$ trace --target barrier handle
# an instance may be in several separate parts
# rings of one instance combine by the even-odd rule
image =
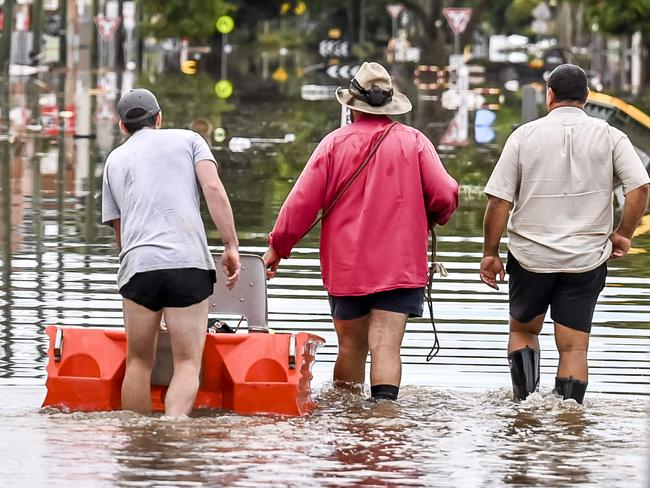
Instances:
[[[54,358],[55,362],[60,362],[62,358],[63,348],[63,330],[57,327],[55,335],[54,348]]]
[[[289,340],[289,348],[288,365],[289,369],[295,369],[296,367],[296,336],[293,334],[291,334]]]

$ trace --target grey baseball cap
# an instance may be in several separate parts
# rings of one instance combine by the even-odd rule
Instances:
[[[117,108],[120,119],[125,123],[134,123],[142,121],[160,112],[160,107],[154,94],[150,90],[139,88],[130,90],[122,95],[118,103]],[[146,112],[137,116],[128,117],[127,114],[134,109],[141,109]]]

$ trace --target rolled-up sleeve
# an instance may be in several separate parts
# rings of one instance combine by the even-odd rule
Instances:
[[[281,208],[273,229],[269,235],[269,243],[278,253],[283,258],[288,258],[292,249],[302,237],[309,227],[316,219],[318,211],[322,209],[325,197],[327,180],[328,154],[326,138],[316,148]]]
[[[613,150],[613,157],[614,171],[617,177],[622,183],[624,194],[641,186],[650,182],[648,172],[629,139],[624,133],[614,128],[610,128],[614,145]]]
[[[419,148],[419,157],[420,171],[428,221],[429,225],[447,223],[450,218],[455,211],[458,205],[459,185],[446,171],[432,143],[425,136],[418,136]]]
[[[102,195],[102,223],[110,225],[112,221],[120,218],[121,216],[120,210],[113,193],[111,187],[109,180],[109,165],[107,161],[103,172]]]
[[[519,185],[519,139],[521,132],[520,128],[510,135],[505,144],[502,152],[489,179],[484,191],[487,195],[497,197],[507,201],[513,204]]]

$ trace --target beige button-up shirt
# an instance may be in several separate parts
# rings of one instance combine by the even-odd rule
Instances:
[[[602,120],[588,116],[582,109],[571,107],[560,107],[551,111],[547,116],[523,125],[511,134],[485,188],[485,193],[513,203],[513,209],[508,224],[509,250],[524,268],[533,272],[585,272],[596,268],[609,258],[611,251],[610,235],[613,231],[613,191],[618,180],[622,184],[624,194],[649,182],[648,173],[634,148],[625,134]]]

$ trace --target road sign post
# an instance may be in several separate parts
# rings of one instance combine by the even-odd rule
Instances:
[[[398,3],[393,4],[388,4],[386,7],[387,11],[391,17],[392,21],[392,29],[391,37],[394,38],[397,36],[398,19],[401,14],[405,8],[404,4]]]
[[[227,15],[223,15],[217,19],[215,26],[218,32],[220,32],[222,36],[221,70],[221,81],[227,81],[227,56],[229,52],[228,39],[228,35],[234,28],[235,24],[233,18]],[[227,96],[223,96],[219,95],[219,90],[215,89],[215,90],[220,98],[228,98],[232,93],[232,85],[230,84],[231,89]],[[225,91],[221,89],[221,93],[225,93]],[[221,87],[225,86],[223,83]]]
[[[450,27],[454,33],[454,53],[459,54],[460,52],[460,36],[465,30],[474,10],[471,8],[443,8],[443,14],[447,20]]]

